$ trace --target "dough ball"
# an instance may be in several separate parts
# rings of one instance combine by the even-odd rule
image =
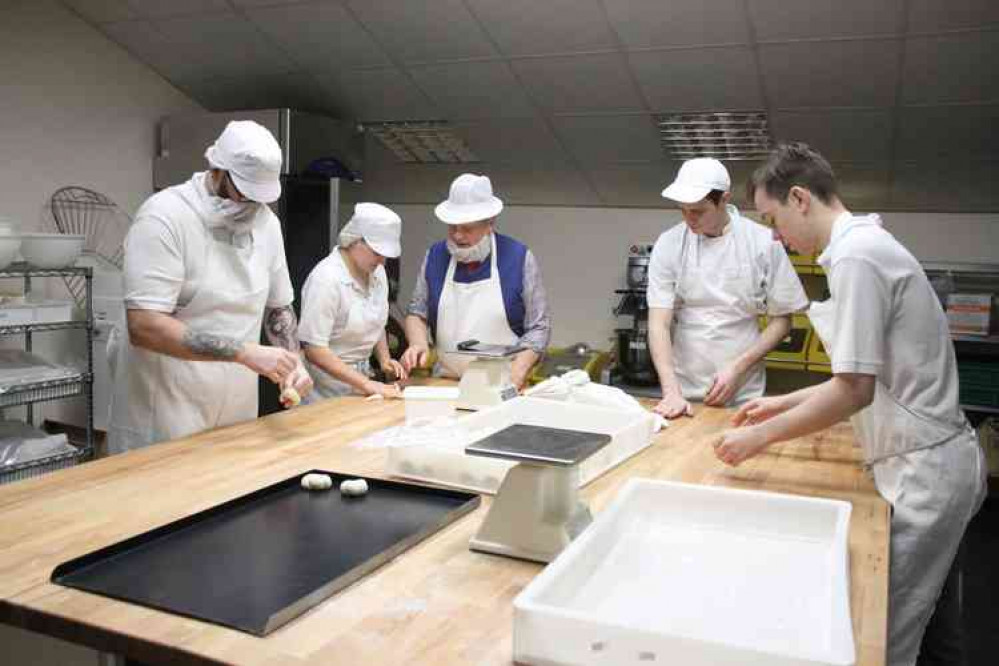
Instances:
[[[298,406],[301,402],[301,396],[294,387],[286,387],[281,393],[279,398],[281,403],[288,408]]]
[[[329,476],[322,474],[311,473],[303,476],[301,480],[301,484],[304,489],[311,490],[329,490],[332,486],[332,480]]]
[[[349,496],[364,496],[368,491],[368,485],[365,479],[349,479],[344,481],[340,485],[340,491],[342,495]]]

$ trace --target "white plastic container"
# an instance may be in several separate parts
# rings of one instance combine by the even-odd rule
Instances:
[[[650,412],[637,413],[528,397],[517,397],[499,405],[455,420],[455,431],[460,435],[432,446],[408,446],[390,447],[388,451],[387,472],[393,475],[462,488],[482,493],[495,494],[507,472],[515,463],[505,460],[465,455],[464,448],[470,443],[511,425],[521,424],[580,430],[611,435],[611,442],[580,465],[579,486],[584,485],[651,444],[656,417]]]
[[[72,315],[73,303],[69,301],[50,300],[34,303],[34,323],[57,323],[72,321]]]
[[[58,268],[72,266],[81,253],[85,242],[85,236],[81,235],[50,233],[26,233],[21,235],[20,253],[26,262],[38,268]]]
[[[845,666],[856,663],[849,602],[848,534],[851,504],[841,501],[632,478],[596,520],[514,599],[514,660],[518,663],[549,666],[575,664],[624,666],[666,663],[688,666]]]
[[[10,229],[0,229],[0,270],[7,268],[12,263],[16,260],[22,241],[19,236],[11,235]]]
[[[458,387],[446,387],[414,386],[403,389],[403,397],[405,401],[406,423],[411,424],[424,419],[431,419],[450,416],[454,414],[459,392]]]
[[[34,305],[30,303],[18,303],[14,304],[6,304],[0,307],[0,326],[9,326],[26,324],[30,324],[34,322]]]

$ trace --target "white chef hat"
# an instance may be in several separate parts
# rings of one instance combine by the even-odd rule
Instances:
[[[260,203],[271,203],[281,196],[280,174],[282,162],[281,148],[271,133],[264,127],[253,121],[231,121],[215,142],[206,151],[205,156],[212,167],[227,171],[239,192],[248,199]]]
[[[395,258],[401,256],[401,219],[394,211],[380,204],[364,202],[355,205],[354,213],[350,220],[340,231],[339,240],[341,246],[347,246],[354,240],[362,238],[375,252],[384,257]]]

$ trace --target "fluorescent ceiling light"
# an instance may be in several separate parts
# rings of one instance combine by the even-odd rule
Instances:
[[[480,161],[471,151],[462,139],[453,133],[446,121],[387,121],[364,123],[364,128],[380,140],[401,162],[430,164],[439,163],[471,163]]]
[[[656,117],[663,151],[670,157],[684,160],[699,157],[712,157],[722,160],[759,160],[768,153],[773,144],[769,131],[766,112],[719,112],[715,113],[687,113],[661,114]]]

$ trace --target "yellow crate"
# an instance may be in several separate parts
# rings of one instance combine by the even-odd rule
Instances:
[[[603,351],[593,350],[581,356],[566,348],[548,348],[543,361],[534,366],[528,378],[528,385],[534,385],[552,376],[560,375],[575,369],[582,369],[589,375],[592,381],[599,382],[601,373],[610,361],[610,353]]]
[[[789,333],[766,357],[768,367],[789,367],[778,365],[770,365],[771,363],[788,364],[800,364],[802,369],[804,369],[813,332],[810,322],[806,315],[796,314],[792,316],[792,327]]]
[[[807,356],[808,368],[813,371],[831,373],[831,360],[825,350],[820,337],[816,333],[812,337]]]

